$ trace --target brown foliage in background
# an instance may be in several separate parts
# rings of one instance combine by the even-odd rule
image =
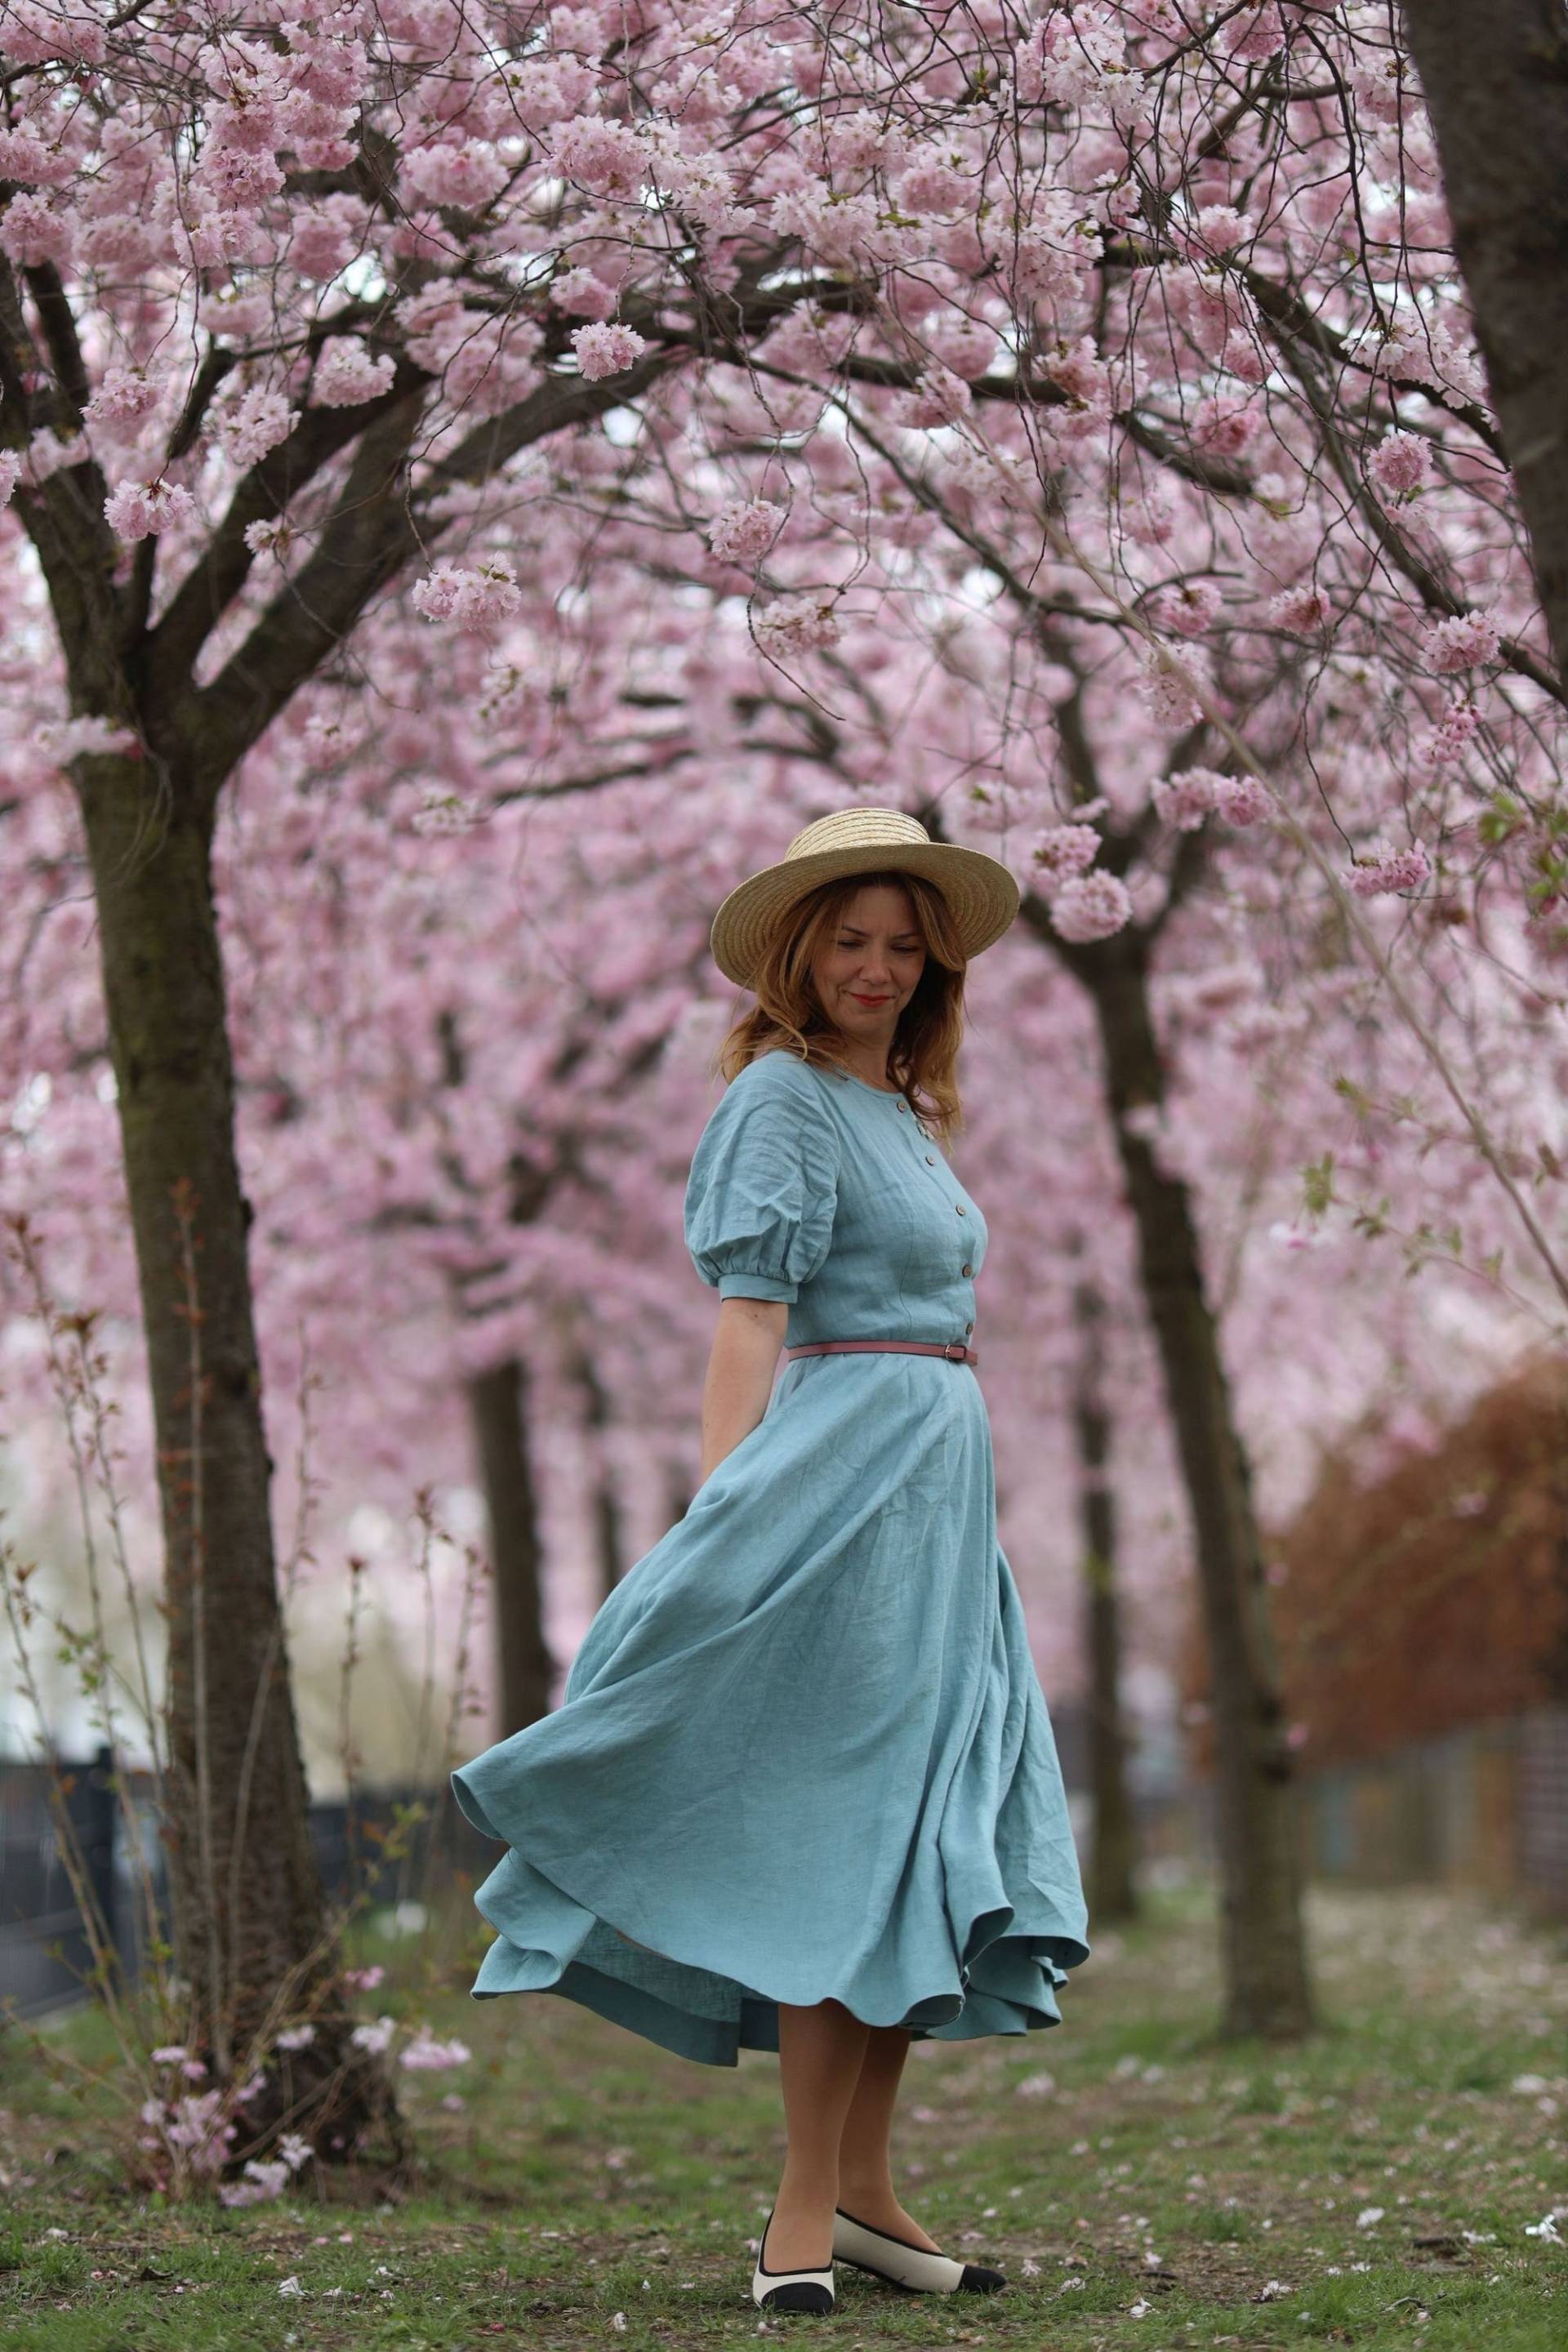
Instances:
[[[1414,1449],[1375,1481],[1363,1485],[1348,1454],[1329,1458],[1306,1506],[1265,1544],[1272,1572],[1268,1598],[1289,1721],[1306,1727],[1296,1758],[1303,1768],[1349,1763],[1475,1723],[1568,1700],[1568,1364],[1542,1356],[1487,1392],[1428,1449]],[[1195,1622],[1184,1649],[1183,1700],[1207,1704],[1211,1687]],[[1194,1770],[1207,1771],[1212,1749],[1207,1717],[1194,1725],[1190,1755]]]

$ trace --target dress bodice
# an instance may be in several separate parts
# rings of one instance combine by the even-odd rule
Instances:
[[[758,1057],[734,1078],[709,1118],[692,1159],[684,1207],[685,1238],[699,1275],[723,1297],[748,1297],[789,1302],[786,1345],[845,1337],[974,1341],[974,1287],[988,1244],[984,1216],[904,1097],[775,1049]]]

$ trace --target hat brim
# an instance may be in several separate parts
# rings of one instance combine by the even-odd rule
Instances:
[[[949,844],[880,842],[833,848],[784,860],[749,877],[725,897],[713,918],[710,937],[710,950],[724,975],[737,985],[749,988],[762,952],[777,925],[804,897],[824,881],[869,872],[911,872],[942,889],[967,961],[994,943],[1011,924],[1021,904],[1021,888],[1007,866],[985,853]]]

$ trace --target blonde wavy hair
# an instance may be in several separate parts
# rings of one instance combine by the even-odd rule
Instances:
[[[889,870],[842,877],[819,885],[787,911],[770,938],[752,981],[756,1005],[731,1026],[712,1066],[728,1082],[762,1053],[781,1047],[801,1059],[856,1075],[846,1059],[844,1034],[829,1018],[817,997],[811,972],[817,955],[830,945],[849,902],[863,889],[882,883],[906,892],[927,954],[920,980],[898,1023],[889,1059],[889,1072],[912,1109],[944,1143],[965,1125],[953,1073],[965,1023],[963,993],[967,965],[944,898],[937,887],[910,872]]]

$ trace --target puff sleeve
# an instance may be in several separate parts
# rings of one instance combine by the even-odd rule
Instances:
[[[793,1057],[774,1049],[750,1064],[732,1080],[708,1119],[693,1155],[684,1202],[684,1239],[700,1276],[723,1298],[737,1297],[791,1302],[827,1256],[837,1204],[839,1151],[835,1122],[816,1092],[816,1081]]]

